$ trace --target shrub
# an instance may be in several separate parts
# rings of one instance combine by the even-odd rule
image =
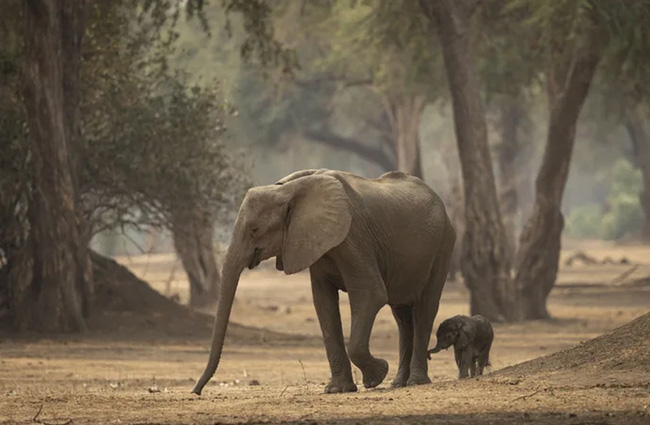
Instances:
[[[618,159],[613,168],[612,179],[606,203],[604,208],[596,204],[586,204],[573,209],[566,220],[566,235],[583,238],[599,238],[613,240],[638,233],[642,226],[644,218],[639,199],[639,194],[642,189],[642,179],[640,171],[636,169],[625,159]]]

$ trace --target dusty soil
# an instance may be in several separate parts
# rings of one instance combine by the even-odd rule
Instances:
[[[41,337],[0,334],[0,423],[147,424],[290,423],[401,424],[405,423],[476,424],[562,423],[575,424],[650,424],[650,315],[650,280],[650,246],[615,246],[603,243],[578,244],[568,241],[564,259],[578,248],[598,259],[627,257],[631,264],[563,265],[559,283],[550,296],[551,321],[495,325],[495,341],[491,357],[493,369],[482,378],[458,381],[451,351],[436,354],[430,364],[431,385],[399,389],[387,388],[397,364],[397,328],[387,307],[378,316],[371,343],[373,353],[388,360],[392,371],[380,388],[341,395],[322,395],[329,373],[306,273],[287,277],[266,267],[246,273],[241,281],[228,338],[218,372],[199,398],[189,393],[207,358],[211,318],[198,312],[188,313],[161,298],[151,308],[166,306],[161,314],[144,316],[127,308],[136,298],[129,295],[119,307],[95,319],[96,330],[84,336]],[[164,294],[186,300],[186,284],[171,255],[118,259]],[[447,284],[436,323],[454,314],[467,313],[467,292],[460,283]],[[349,310],[344,296],[341,301],[345,333],[349,332]],[[248,385],[255,379],[262,385]]]

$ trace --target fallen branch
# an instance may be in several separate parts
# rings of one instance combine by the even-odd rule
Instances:
[[[638,263],[621,274],[611,281],[612,286],[613,285],[622,285],[627,277],[628,277],[636,271],[639,267]]]
[[[38,419],[43,409],[43,404],[41,404],[37,412],[33,418],[32,417],[32,422],[38,423],[42,425],[68,425],[72,423],[74,419],[69,419],[64,422],[60,423],[49,423]]]
[[[600,264],[594,257],[588,255],[582,251],[577,251],[565,260],[565,266],[572,266],[574,261],[579,261],[585,264],[593,265],[594,264]]]
[[[521,396],[511,400],[510,402],[512,403],[512,402],[520,400],[524,400],[533,396],[541,392],[543,390],[538,390],[534,392],[533,393]]]
[[[33,418],[32,419],[33,422],[38,422],[37,419],[40,414],[41,413],[43,408],[43,404],[41,404],[37,412]]]

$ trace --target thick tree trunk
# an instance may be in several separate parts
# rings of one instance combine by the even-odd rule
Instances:
[[[462,243],[463,250],[461,268],[465,282],[471,293],[470,305],[472,314],[480,314],[494,321],[517,320],[519,316],[517,309],[517,294],[510,274],[511,266],[506,247],[506,237],[499,209],[494,174],[490,158],[487,136],[487,127],[469,43],[470,21],[478,1],[445,0],[427,1],[421,0],[420,4],[430,19],[435,19],[445,64],[452,99],[456,137],[462,170],[465,199],[465,228]]]
[[[546,300],[557,278],[561,245],[561,237],[564,221],[561,211],[561,202],[568,175],[575,138],[576,124],[600,58],[603,40],[593,35],[585,38],[585,45],[578,49],[561,52],[547,74],[547,91],[550,116],[545,152],[536,181],[536,195],[532,214],[525,226],[520,239],[520,245],[516,261],[516,282],[522,294],[522,313],[524,319],[547,319],[549,315],[546,305]]]
[[[76,202],[73,149],[79,126],[77,109],[78,105],[78,84],[85,1],[47,0],[25,0],[25,91],[24,95],[32,156],[33,189],[29,207],[30,236],[26,246],[9,266],[11,307],[16,327],[20,330],[31,329],[41,331],[80,331],[86,328],[84,313],[88,311],[87,296],[91,291],[88,256],[85,239],[76,212]]]
[[[173,216],[173,232],[174,246],[187,274],[190,286],[190,305],[194,307],[203,307],[216,302],[221,278],[216,259],[213,239],[214,233],[211,221],[201,214],[194,210],[189,214],[179,212]]]
[[[421,161],[420,148],[419,128],[421,117],[425,104],[425,97],[421,95],[403,95],[387,101],[387,110],[393,133],[393,138],[394,150],[396,154],[397,170],[423,179],[423,173]]]
[[[644,122],[637,107],[635,110],[631,111],[625,124],[629,136],[632,143],[636,165],[642,174],[643,188],[640,194],[640,201],[645,217],[644,224],[642,230],[642,236],[644,240],[650,241],[650,143],[644,127]]]
[[[518,195],[518,182],[516,164],[516,160],[519,153],[519,142],[517,133],[523,117],[523,110],[521,106],[521,100],[514,97],[508,96],[500,101],[499,129],[501,138],[497,148],[497,162],[499,167],[500,183],[499,194],[501,213],[506,233],[508,256],[513,259],[516,252],[517,218],[519,200]]]
[[[81,51],[83,35],[85,31],[86,13],[85,0],[76,0],[80,3],[78,7],[62,6],[61,13],[62,30],[61,34],[63,69],[62,79],[63,95],[64,121],[68,143],[68,151],[72,182],[75,190],[75,211],[81,211],[81,188],[79,183],[84,147],[81,131],[81,123],[80,114],[81,88],[79,82],[82,58]],[[81,214],[76,214],[79,239],[76,249],[75,255],[78,271],[77,282],[82,302],[82,311],[85,318],[89,317],[94,291],[92,272],[93,268],[89,247],[91,237],[91,230]]]

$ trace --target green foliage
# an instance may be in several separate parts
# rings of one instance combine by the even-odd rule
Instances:
[[[473,42],[476,54],[476,67],[484,88],[483,92],[488,102],[495,96],[519,97],[523,93],[537,88],[543,73],[543,50],[539,43],[539,34],[530,30],[530,26],[523,23],[528,15],[526,11],[516,7],[516,1],[491,1],[482,4],[477,25],[478,29]]]
[[[81,81],[82,97],[80,106],[84,147],[77,153],[83,165],[76,178],[81,198],[81,212],[90,223],[92,232],[128,225],[141,226],[171,227],[171,216],[176,211],[197,210],[220,223],[232,220],[239,200],[250,183],[243,159],[226,148],[225,116],[230,109],[216,84],[203,87],[191,86],[185,73],[170,70],[167,60],[174,46],[175,34],[162,29],[167,15],[152,6],[153,2],[94,2],[89,11],[87,30],[84,37]],[[26,142],[19,73],[3,73],[0,88],[3,100],[0,104],[0,189],[0,250],[13,249],[20,244],[19,237],[25,225],[30,187],[29,170],[29,146]],[[22,61],[21,43],[0,45],[0,56],[13,58],[17,65]],[[16,25],[7,31],[20,40],[20,28]],[[3,9],[12,3],[3,3]]]
[[[642,189],[642,180],[640,171],[636,169],[626,160],[621,159],[616,162],[613,171],[609,194],[604,208],[595,204],[589,204],[573,209],[567,218],[566,231],[567,235],[575,237],[611,239],[613,240],[632,235],[638,234],[643,224],[644,217],[639,200],[639,194]]]
[[[590,203],[573,208],[566,220],[565,232],[568,236],[580,238],[601,238],[603,217],[601,205]]]
[[[637,169],[628,161],[624,159],[620,159],[616,161],[613,170],[612,182],[610,189],[610,194],[615,197],[619,195],[629,195],[638,196],[642,189],[642,181],[641,172]]]
[[[159,38],[156,24],[133,26],[130,8],[115,8],[107,10],[95,9],[93,31],[88,34],[86,46],[92,58],[83,69],[84,86],[85,90],[81,107],[86,147],[84,171],[81,176],[84,212],[96,231],[125,224],[169,227],[175,210],[197,209],[212,219],[229,217],[226,212],[232,211],[248,185],[242,162],[228,154],[224,142],[224,117],[229,107],[223,101],[216,83],[203,87],[188,85],[188,76],[180,71],[170,71],[167,62],[172,46]],[[126,48],[115,48],[115,34],[120,34],[119,42]]]
[[[328,72],[345,81],[365,81],[375,90],[390,97],[414,94],[427,96],[430,102],[438,99],[445,91],[445,80],[442,56],[438,45],[432,38],[429,21],[422,12],[418,3],[407,0],[385,2],[340,0],[332,3],[330,14],[319,26],[323,38],[325,38],[329,52],[318,64],[322,72]]]

